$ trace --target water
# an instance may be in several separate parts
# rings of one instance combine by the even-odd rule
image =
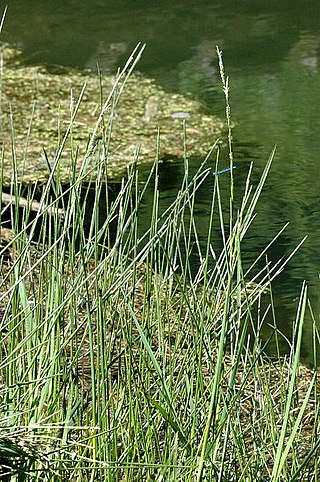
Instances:
[[[140,71],[153,77],[168,91],[189,92],[200,100],[209,111],[224,116],[224,105],[215,50],[216,44],[222,49],[227,72],[230,76],[232,116],[236,124],[234,132],[236,165],[235,178],[244,179],[250,162],[254,161],[254,180],[258,178],[273,146],[277,143],[277,154],[266,188],[258,207],[258,216],[246,242],[246,255],[254,257],[288,220],[291,224],[270,252],[271,260],[290,252],[307,233],[308,239],[276,283],[277,301],[280,323],[290,324],[293,318],[302,281],[306,279],[310,286],[310,294],[316,315],[320,310],[319,291],[320,217],[320,179],[319,172],[320,150],[320,12],[318,0],[227,0],[215,2],[208,0],[189,1],[185,0],[91,0],[89,8],[87,0],[9,0],[3,39],[23,49],[25,63],[95,68],[98,61],[103,73],[113,73],[125,60],[138,41],[146,42],[147,48],[138,67]],[[163,188],[163,204],[170,202],[179,186],[181,175],[181,165],[162,165],[160,183]],[[209,201],[204,189],[198,209],[199,225],[205,225]],[[305,328],[304,351],[306,358],[311,353],[310,324]]]

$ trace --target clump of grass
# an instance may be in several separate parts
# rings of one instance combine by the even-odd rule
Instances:
[[[4,476],[13,480],[190,481],[318,481],[319,409],[317,372],[300,365],[301,338],[307,301],[307,287],[303,283],[288,356],[268,358],[259,332],[268,312],[273,309],[271,281],[283,268],[291,256],[254,274],[255,265],[244,266],[242,260],[242,242],[254,218],[256,206],[273,160],[273,152],[256,187],[252,185],[249,172],[240,205],[236,208],[234,200],[233,159],[228,83],[219,53],[229,132],[230,194],[226,210],[222,202],[219,176],[211,176],[218,168],[207,164],[213,151],[218,165],[220,154],[216,143],[195,174],[190,176],[186,154],[184,176],[175,199],[164,212],[159,202],[158,161],[153,162],[147,182],[140,184],[138,168],[139,149],[115,199],[110,200],[108,186],[108,144],[118,98],[140,53],[136,49],[105,103],[89,141],[80,172],[72,171],[67,194],[59,179],[59,164],[68,139],[73,147],[72,132],[82,93],[71,116],[70,123],[53,162],[48,161],[49,179],[43,188],[38,213],[31,218],[31,205],[35,192],[30,190],[22,217],[10,206],[13,238],[5,248],[10,254],[1,264],[0,301],[1,310],[0,407],[0,446]],[[205,182],[212,187],[211,213],[208,219],[206,247],[200,245],[195,211],[197,191]],[[139,217],[147,186],[154,186],[149,228],[141,233]],[[93,149],[95,138],[102,126],[104,147],[98,155]],[[95,195],[93,201],[84,183],[91,171],[97,176],[91,180]],[[190,256],[196,250],[200,261],[196,274],[192,270]],[[12,192],[18,199],[21,194],[21,185],[13,178]],[[76,146],[70,152],[71,161],[77,162]],[[84,225],[85,214],[91,212],[89,227]],[[274,321],[274,333],[279,339],[281,335]],[[100,214],[101,202],[105,205],[104,219]],[[314,327],[315,347],[320,336]],[[116,237],[111,229],[116,223]]]

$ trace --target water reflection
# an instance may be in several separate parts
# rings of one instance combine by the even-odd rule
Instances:
[[[238,2],[234,1],[215,3],[203,0],[197,2],[183,1],[170,2],[162,0],[158,1],[104,1],[92,0],[88,8],[88,2],[83,0],[70,1],[41,1],[9,0],[4,36],[6,40],[20,43],[30,61],[59,64],[83,67],[95,65],[98,60],[106,70],[114,67],[115,63],[121,63],[139,40],[148,43],[148,49],[141,64],[141,69],[152,73],[162,72],[172,86],[176,78],[169,79],[180,63],[198,56],[198,65],[204,67],[208,73],[212,72],[211,62],[214,56],[212,46],[218,45],[228,53],[228,66],[240,66],[242,70],[246,65],[257,66],[274,64],[282,60],[298,39],[299,32],[313,30],[318,31],[319,14],[317,1],[309,1],[301,5],[300,1],[264,2],[260,0]]]

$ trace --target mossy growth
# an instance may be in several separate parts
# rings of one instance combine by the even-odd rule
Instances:
[[[59,69],[53,73],[43,67],[25,66],[19,61],[19,52],[13,50],[6,45],[2,45],[3,68],[1,75],[1,141],[3,149],[3,179],[5,184],[11,183],[15,164],[19,180],[26,182],[45,180],[48,176],[48,163],[45,158],[52,164],[68,126],[82,87],[86,84],[78,112],[72,124],[68,138],[60,155],[59,166],[60,179],[69,182],[73,165],[80,167],[83,162],[84,156],[88,156],[88,144],[100,113],[101,107],[113,88],[116,77],[95,75],[91,72]],[[138,159],[139,163],[148,163],[158,155],[163,160],[177,160],[183,158],[185,138],[188,155],[204,156],[221,135],[224,129],[224,123],[221,119],[205,113],[200,103],[184,96],[166,92],[151,79],[134,72],[128,80],[113,110],[112,104],[105,113],[95,134],[94,147],[91,154],[93,163],[102,156],[108,167],[108,176],[114,179],[119,178],[133,159],[138,148],[139,154]],[[158,129],[160,133],[160,146],[157,146]]]

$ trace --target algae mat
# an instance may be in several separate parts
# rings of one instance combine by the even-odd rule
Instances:
[[[179,94],[167,93],[157,85],[154,80],[135,73],[131,74],[114,108],[106,111],[100,119],[99,127],[95,131],[103,103],[115,86],[115,76],[99,76],[87,71],[67,71],[60,69],[60,73],[52,73],[42,67],[24,66],[19,60],[19,53],[2,45],[3,68],[1,74],[1,138],[3,165],[3,184],[10,184],[15,170],[19,180],[24,182],[45,181],[48,177],[50,170],[49,166],[53,164],[67,130],[81,91],[85,87],[78,110],[59,158],[58,167],[61,181],[69,182],[72,170],[80,168],[85,159],[92,176],[95,172],[95,166],[102,163],[108,166],[108,175],[115,180],[122,175],[129,164],[137,157],[140,164],[154,161],[158,151],[160,159],[183,159],[185,132],[186,134],[187,156],[204,156],[224,132],[224,122],[217,117],[205,114],[202,109],[200,103]],[[160,133],[160,143],[157,149],[158,129]],[[88,157],[88,145],[92,146]]]

